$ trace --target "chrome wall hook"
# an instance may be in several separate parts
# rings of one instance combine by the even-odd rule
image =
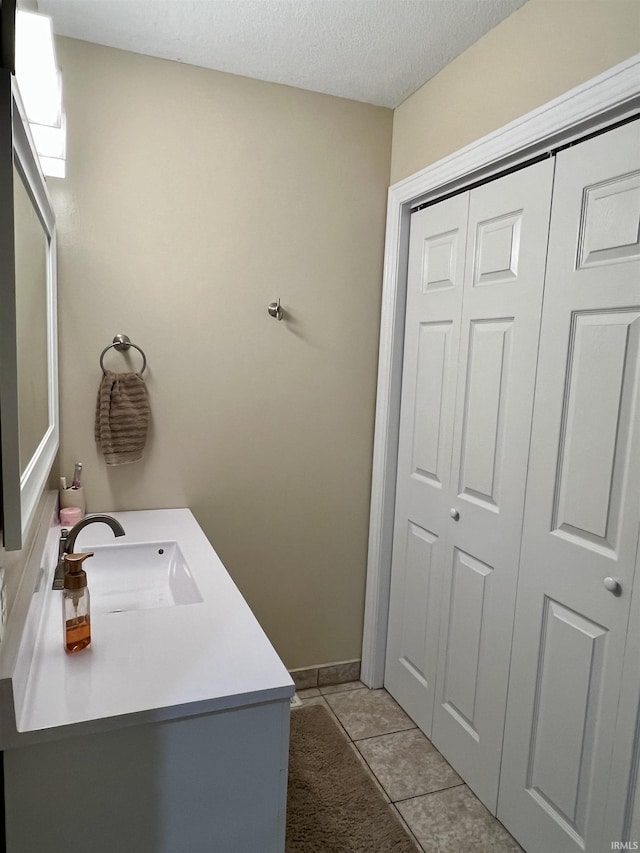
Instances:
[[[268,305],[268,312],[270,316],[275,318],[279,321],[283,319],[284,313],[283,309],[281,308],[280,299],[278,299],[277,303],[273,302]]]

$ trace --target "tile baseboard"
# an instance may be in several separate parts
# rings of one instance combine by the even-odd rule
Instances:
[[[360,680],[360,660],[345,662],[314,667],[291,670],[290,674],[294,681],[297,691],[316,687],[322,687]]]

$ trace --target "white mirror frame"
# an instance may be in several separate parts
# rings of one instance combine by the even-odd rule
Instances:
[[[0,337],[3,341],[0,351],[0,419],[2,450],[3,533],[5,550],[19,550],[30,525],[51,470],[59,445],[56,246],[55,217],[15,79],[5,80],[4,73],[0,85],[2,110],[9,101],[11,118],[11,163],[2,162],[3,180],[11,183],[11,225],[7,228],[8,214],[1,217],[5,238],[9,230],[10,256],[13,260],[13,165],[22,178],[28,194],[38,214],[49,245],[47,256],[47,356],[48,388],[48,426],[32,457],[21,473],[19,459],[19,431],[17,397],[17,370],[15,292],[15,270],[11,269],[2,279],[2,304],[8,309],[0,319]],[[3,128],[1,154],[6,159],[6,133]]]

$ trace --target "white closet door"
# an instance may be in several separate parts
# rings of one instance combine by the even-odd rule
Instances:
[[[558,154],[527,495],[498,815],[530,853],[609,850],[611,840],[602,835],[640,517],[640,131],[637,121]],[[625,796],[625,791],[609,791],[609,796]]]
[[[471,191],[453,446],[451,483],[447,495],[449,515],[440,628],[440,645],[432,741],[492,812],[496,810],[527,468],[554,165],[550,159]]]
[[[521,523],[553,170],[553,162],[547,161],[414,214],[411,229],[392,576],[385,685],[416,722],[433,739],[491,809],[495,811]],[[432,729],[436,676],[439,671],[439,724]],[[460,513],[459,520],[452,519],[451,509]]]
[[[442,534],[448,527],[448,503],[456,374],[462,299],[467,217],[469,194],[465,193],[413,214],[411,221],[400,426],[389,626],[384,684],[427,735],[431,730],[437,657],[441,578],[449,547]]]

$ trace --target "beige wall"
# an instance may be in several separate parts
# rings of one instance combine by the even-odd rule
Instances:
[[[386,194],[389,178],[392,114],[389,110],[61,38],[58,45],[68,123],[68,175],[64,181],[50,181],[59,230],[60,371],[62,429],[61,474],[71,475],[75,458],[85,463],[84,479],[90,511],[190,506],[289,668],[359,658],[361,645]],[[144,461],[107,470],[93,443],[93,421],[101,351],[119,331],[128,334],[148,355],[153,425]],[[268,318],[266,304],[280,297],[289,317],[286,323]],[[115,353],[109,364],[125,367],[124,357]]]
[[[391,183],[396,182],[512,121],[640,51],[640,3],[636,0],[531,0],[481,39],[403,103],[394,113]]]

